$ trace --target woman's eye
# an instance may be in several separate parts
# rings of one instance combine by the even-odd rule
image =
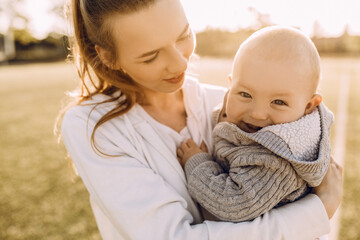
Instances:
[[[189,32],[178,40],[182,41],[180,40],[185,40],[191,38],[192,34],[192,32],[190,29]]]
[[[244,97],[245,98],[252,98],[250,94],[246,92],[240,92],[240,96]]]
[[[152,62],[157,58],[158,54],[157,52],[153,57],[147,60],[143,61],[143,63],[147,64]]]
[[[282,100],[277,99],[273,101],[274,104],[283,106],[287,106],[288,104]]]

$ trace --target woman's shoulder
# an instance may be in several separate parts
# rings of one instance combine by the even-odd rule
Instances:
[[[104,116],[112,110],[121,107],[120,103],[121,99],[119,99],[112,101],[106,101],[111,99],[111,97],[103,94],[96,94],[92,98],[70,107],[64,113],[61,125],[62,131],[70,130],[74,128],[81,128],[86,126],[88,130],[93,128],[101,119]],[[112,118],[102,124],[99,130],[100,132],[109,128],[109,125],[115,125],[120,127],[130,123],[133,124],[141,120],[138,113],[137,115],[136,105],[126,113],[122,115]]]
[[[103,94],[98,94],[93,96],[93,97],[78,104],[75,104],[68,108],[65,112],[63,121],[72,121],[76,119],[86,119],[101,118],[101,115],[105,114],[106,109],[107,110],[111,110],[112,108],[116,106],[116,102],[112,102],[102,103],[100,103],[110,99],[110,97]]]
[[[196,78],[188,75],[184,84],[183,88],[186,93],[193,98],[196,97],[202,98],[203,100],[212,102],[213,100],[217,103],[222,100],[227,90],[227,89],[221,86],[211,84],[207,83],[202,83]]]
[[[195,116],[205,116],[211,124],[212,114],[215,107],[222,103],[226,92],[226,88],[219,86],[209,84],[205,83],[199,83],[197,79],[189,77],[184,85],[184,93],[185,103],[188,108]]]
[[[75,127],[80,127],[87,126],[88,129],[92,129],[101,119],[104,116],[116,108],[121,108],[121,98],[113,101],[105,102],[110,99],[110,97],[102,94],[97,94],[90,99],[82,102],[67,109],[63,117],[61,126],[62,130],[71,129]],[[135,104],[130,110],[123,114],[110,119],[106,121],[99,127],[99,131],[102,132],[106,130],[112,128],[109,126],[116,126],[120,129],[125,128],[131,128],[144,121],[140,110],[138,104]]]
[[[187,75],[186,78],[184,85],[185,88],[192,88],[196,87],[196,88],[205,90],[206,91],[223,93],[226,92],[227,89],[226,88],[221,86],[208,83],[199,82],[199,81],[196,77],[189,75]]]

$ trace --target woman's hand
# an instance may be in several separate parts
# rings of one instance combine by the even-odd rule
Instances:
[[[324,205],[326,209],[329,219],[333,216],[337,209],[340,204],[342,196],[342,167],[334,161],[334,160],[331,156],[329,168],[321,184],[317,187],[313,189],[315,194],[320,198]]]
[[[200,147],[191,139],[190,139],[185,142],[182,142],[179,148],[177,149],[177,153],[178,159],[183,168],[184,168],[187,161],[194,155],[198,153],[207,152],[207,148],[204,142],[201,143]]]

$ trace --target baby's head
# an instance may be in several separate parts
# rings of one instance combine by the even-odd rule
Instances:
[[[317,51],[313,43],[308,37],[298,30],[287,27],[268,27],[254,33],[246,41],[242,43],[235,57],[233,65],[232,74],[229,78],[231,84],[229,92],[227,97],[225,110],[226,116],[224,120],[234,123],[246,132],[255,132],[266,126],[295,121],[303,116],[312,112],[316,106],[320,104],[322,100],[321,96],[317,94],[317,89],[320,77],[320,59]]]

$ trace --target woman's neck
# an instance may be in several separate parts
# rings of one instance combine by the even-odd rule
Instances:
[[[174,107],[174,105],[182,104],[183,102],[183,97],[182,90],[181,90],[171,93],[150,92],[144,92],[144,97],[142,101],[139,104],[144,107],[157,109],[159,110],[163,109],[164,110]]]
[[[179,133],[186,125],[186,118],[187,116],[185,108],[182,90],[176,92],[172,93],[164,93],[148,94],[144,94],[144,101],[139,103],[148,114],[157,121],[173,129]]]

